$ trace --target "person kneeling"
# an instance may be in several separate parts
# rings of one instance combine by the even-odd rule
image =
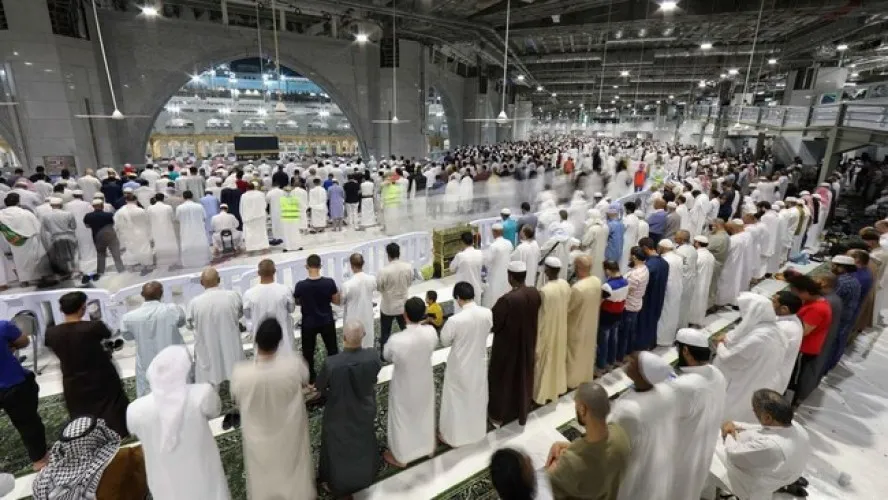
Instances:
[[[229,213],[227,203],[220,205],[220,212],[211,219],[211,226],[213,230],[213,249],[215,257],[224,253],[239,253],[245,251],[245,245],[242,233],[237,229],[238,222],[235,216]]]

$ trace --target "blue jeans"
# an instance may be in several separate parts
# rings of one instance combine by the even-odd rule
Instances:
[[[620,324],[620,314],[613,314],[602,311],[600,318],[598,336],[596,363],[596,368],[603,369],[608,365],[614,364],[617,352],[617,342],[619,334]]]
[[[631,352],[635,343],[635,336],[637,328],[638,315],[639,311],[628,311],[624,310],[620,323],[620,329],[616,351],[616,361],[622,362],[624,358]]]

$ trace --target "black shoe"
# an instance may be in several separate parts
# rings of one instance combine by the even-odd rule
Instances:
[[[81,284],[84,285],[88,284],[90,282],[91,278],[89,275],[83,275],[81,279]]]
[[[240,428],[240,415],[238,411],[233,411],[224,415],[222,426],[223,430],[229,430],[233,428]]]
[[[809,486],[809,483],[806,478],[802,477],[799,477],[795,483],[792,484],[798,485],[805,488]]]
[[[803,498],[808,496],[808,493],[805,488],[799,485],[794,483],[794,484],[783,487],[776,491],[780,493],[786,493],[795,497],[801,497]]]
[[[97,273],[91,276],[91,281],[98,281],[101,277],[101,275]]]

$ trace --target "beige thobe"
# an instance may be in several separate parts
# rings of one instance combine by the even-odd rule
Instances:
[[[589,276],[578,281],[571,288],[567,316],[567,387],[576,389],[582,382],[592,382],[596,355],[597,337],[601,299],[601,282],[596,276]]]
[[[567,390],[566,368],[567,356],[567,313],[571,292],[570,285],[564,279],[557,279],[549,282],[540,289],[542,304],[539,314],[535,362],[533,400],[539,404],[544,404],[549,400],[554,400]]]

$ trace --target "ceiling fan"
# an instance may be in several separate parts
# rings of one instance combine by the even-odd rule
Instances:
[[[510,8],[511,0],[507,0],[506,21],[505,29],[504,48],[503,77],[503,84],[501,104],[501,110],[496,118],[475,118],[465,119],[466,122],[493,122],[502,126],[508,125],[514,121],[519,121],[528,120],[531,118],[515,119],[510,119],[505,111],[506,97],[506,84],[508,76],[509,32],[510,16]]]
[[[372,120],[373,123],[397,125],[398,124],[409,123],[409,120],[400,120],[397,116],[397,68],[398,64],[393,64],[392,71],[393,69],[392,98],[392,114],[391,119],[386,119]],[[393,20],[392,33],[394,55],[400,56],[398,44],[396,26],[396,0],[393,0],[392,5],[392,16]]]
[[[0,102],[0,106],[15,106],[19,104],[16,102]]]
[[[149,118],[149,115],[125,115],[120,111],[118,107],[108,64],[107,58],[97,11],[96,0],[92,0],[92,5],[98,38],[101,50],[105,72],[107,77],[113,106],[113,112],[109,115],[101,115],[79,114],[75,115],[76,118],[95,119],[104,119],[123,120],[129,118]]]

